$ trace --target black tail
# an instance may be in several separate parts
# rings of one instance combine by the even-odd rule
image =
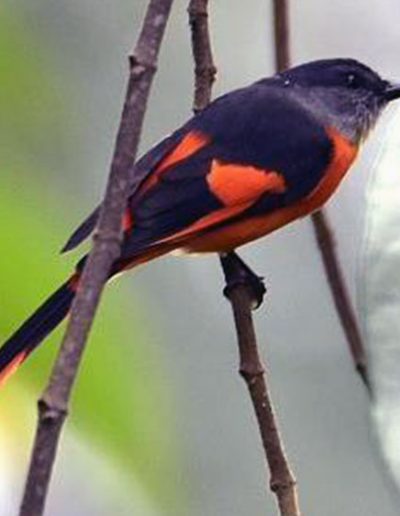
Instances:
[[[75,294],[78,281],[78,274],[75,274],[44,302],[34,313],[5,343],[0,349],[0,386],[12,374],[25,359],[55,327],[64,319],[68,312]]]

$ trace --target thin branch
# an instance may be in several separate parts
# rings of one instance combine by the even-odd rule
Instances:
[[[195,82],[193,108],[194,114],[205,108],[211,100],[212,86],[214,82],[217,71],[213,61],[210,37],[208,23],[208,0],[191,0],[188,7],[189,21],[191,29],[192,47],[193,56],[195,64]]]
[[[337,312],[348,343],[355,367],[362,379],[370,395],[371,393],[371,387],[368,374],[367,361],[364,346],[360,332],[346,287],[346,285],[336,252],[334,238],[323,210],[313,214],[313,227],[318,246],[322,256],[328,283],[330,287]]]
[[[61,347],[48,384],[39,402],[39,416],[32,456],[20,512],[20,516],[42,516],[52,469],[62,426],[67,414],[69,401],[72,389],[103,287],[106,281],[112,264],[120,253],[121,231],[121,221],[129,193],[129,173],[135,160],[150,88],[155,71],[158,54],[173,0],[150,0],[137,44],[130,61],[130,75],[107,186],[92,250],[84,270],[78,292],[71,309],[71,315]]]
[[[324,211],[321,210],[311,215],[314,232],[323,263],[328,282],[337,312],[342,326],[355,367],[370,394],[371,388],[368,374],[365,348],[350,299],[336,250],[334,236]],[[289,68],[290,64],[289,0],[274,0],[275,60],[277,72]]]
[[[251,311],[252,306],[261,304],[266,289],[262,282],[234,252],[220,257],[227,285],[225,292],[232,305],[239,347],[240,363],[239,372],[246,382],[255,412],[262,440],[265,455],[270,471],[270,488],[276,494],[281,516],[300,516],[297,497],[296,482],[286,459],[276,422],[274,412],[264,376],[264,369],[259,356]],[[208,25],[208,0],[191,0],[188,8],[191,30],[193,55],[195,63],[195,81],[193,111],[197,112],[205,108],[211,99],[211,92],[216,70],[213,60]]]
[[[301,516],[298,500],[296,481],[286,457],[280,435],[272,402],[265,378],[265,370],[260,358],[258,350],[251,309],[255,304],[259,303],[258,289],[254,290],[254,273],[244,265],[234,252],[220,257],[227,285],[224,292],[230,301],[233,311],[239,349],[240,361],[239,371],[246,383],[255,412],[264,450],[270,473],[269,487],[276,495],[281,516]]]
[[[274,20],[275,53],[275,67],[277,71],[282,71],[290,67],[290,35],[289,31],[290,27],[289,18],[289,0],[273,0]]]

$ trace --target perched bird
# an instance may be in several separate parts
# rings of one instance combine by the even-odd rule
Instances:
[[[298,66],[222,96],[149,151],[136,165],[132,174],[129,202],[122,221],[123,239],[120,257],[113,264],[110,277],[172,251],[183,251],[188,253],[227,252],[265,235],[320,208],[331,196],[355,160],[359,148],[385,106],[392,100],[400,97],[400,87],[385,80],[368,67],[352,59],[332,59],[312,62]],[[78,286],[86,256],[79,263],[73,275],[13,334],[0,350],[0,381],[4,381],[36,347],[67,315]],[[92,214],[73,234],[64,248],[64,252],[74,248],[90,235],[96,225],[99,209]]]

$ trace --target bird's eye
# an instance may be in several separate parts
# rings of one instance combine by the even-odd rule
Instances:
[[[347,86],[351,87],[353,88],[357,86],[356,76],[353,74],[348,74],[346,79],[347,81]]]

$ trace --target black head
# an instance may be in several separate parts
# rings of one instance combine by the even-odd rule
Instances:
[[[334,124],[352,139],[357,140],[364,138],[383,108],[390,101],[400,97],[400,86],[391,83],[383,79],[375,72],[365,65],[353,59],[331,59],[315,61],[294,67],[275,76],[276,84],[290,92],[302,103],[326,123]]]
[[[381,78],[377,73],[365,65],[353,59],[326,59],[312,62],[297,66],[279,74],[283,81],[288,81],[297,85],[310,88],[314,87],[333,88],[337,88],[345,90],[362,90],[371,92],[383,98],[388,87],[389,83]]]

